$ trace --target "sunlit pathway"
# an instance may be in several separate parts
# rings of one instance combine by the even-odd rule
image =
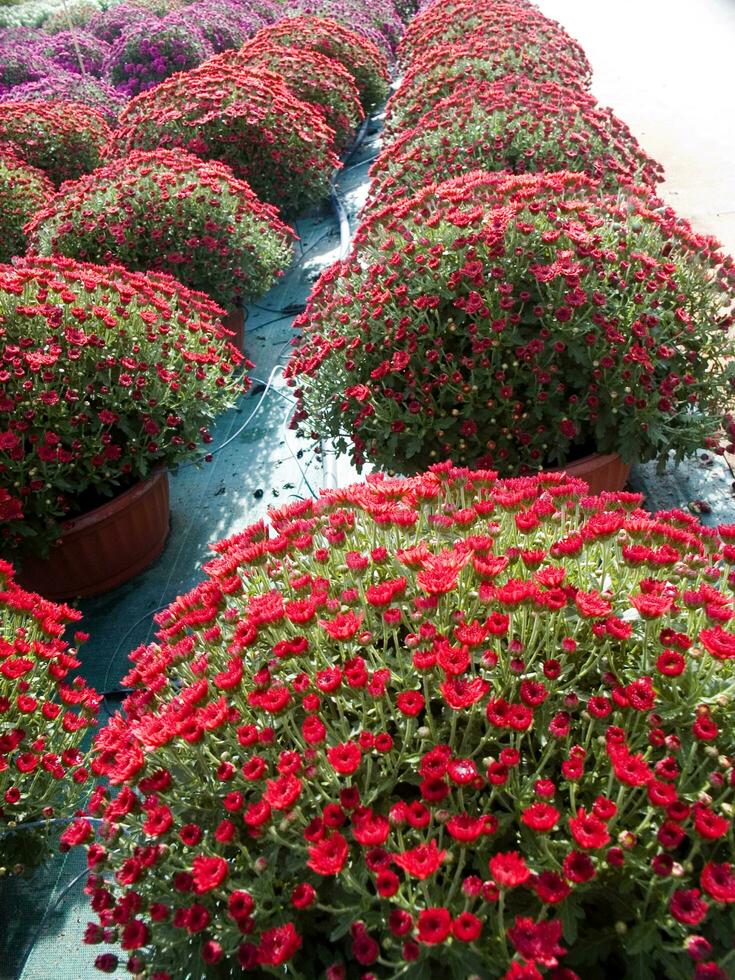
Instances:
[[[692,223],[696,230],[716,236],[730,253],[735,255],[735,128],[731,99],[735,88],[735,4],[730,0],[620,0],[613,3],[591,3],[586,0],[537,0],[542,12],[557,19],[583,46],[593,69],[592,91],[602,104],[610,107],[629,126],[646,151],[663,165],[667,177],[659,194]],[[722,461],[699,460],[671,469],[661,478],[652,466],[635,468],[632,483],[646,494],[649,508],[664,509],[702,499],[712,508],[712,514],[702,518],[712,523],[731,521],[735,515],[735,499],[732,494],[733,475]]]
[[[627,123],[647,151],[664,166],[667,178],[662,190],[665,199],[691,220],[697,229],[717,236],[731,253],[735,253],[735,122],[732,105],[735,79],[735,3],[729,0],[618,0],[614,3],[591,3],[586,0],[537,0],[542,11],[560,21],[583,46],[594,69],[592,93]]]

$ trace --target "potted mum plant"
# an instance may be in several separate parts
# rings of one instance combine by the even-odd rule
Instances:
[[[246,183],[236,179],[229,168],[219,162],[206,162],[180,150],[136,151],[99,169],[77,181],[66,183],[52,201],[37,213],[29,225],[30,251],[44,256],[59,255],[102,264],[118,262],[131,270],[169,272],[185,285],[206,294],[231,314],[225,325],[235,330],[235,347],[243,348],[243,300],[252,299],[269,289],[291,260],[292,231],[279,220],[276,209],[260,201]]]
[[[0,144],[6,143],[18,148],[19,153],[30,165],[42,170],[56,186],[66,180],[72,180],[93,169],[99,164],[101,150],[110,138],[111,131],[102,114],[83,103],[59,101],[49,102],[39,100],[22,102],[0,101]]]
[[[23,590],[15,580],[12,566],[0,559],[0,642],[3,648],[0,663],[0,865],[4,873],[19,874],[40,864],[49,852],[51,841],[64,831],[64,824],[78,810],[89,775],[81,744],[96,720],[99,696],[73,671],[81,665],[75,648],[64,640],[64,631],[81,616],[69,607],[57,605]],[[86,636],[77,632],[74,642],[81,643]],[[80,837],[76,829],[72,836],[76,843]]]
[[[216,415],[231,405],[247,383],[235,370],[244,358],[229,342],[220,322],[222,311],[202,294],[191,292],[169,276],[130,272],[119,266],[104,267],[57,257],[28,259],[0,269],[0,314],[3,324],[2,361],[5,366],[0,404],[0,485],[23,512],[0,524],[1,553],[24,555],[20,582],[52,599],[101,593],[129,579],[161,553],[168,531],[168,486],[166,468],[195,455],[201,443],[211,441],[207,428]]]
[[[735,886],[732,847],[735,737],[731,725],[735,636],[731,628],[735,527],[704,529],[682,512],[649,516],[634,493],[590,497],[586,485],[561,473],[497,481],[494,473],[440,465],[427,474],[398,480],[376,478],[271,512],[270,518],[216,547],[206,581],[159,616],[159,640],[135,652],[126,683],[135,688],[120,712],[96,737],[91,768],[114,786],[113,799],[96,798],[88,813],[102,820],[98,841],[87,839],[91,901],[100,921],[87,927],[86,942],[118,941],[122,954],[101,953],[96,966],[157,977],[252,975],[338,980],[451,977],[570,980],[630,975],[723,980],[732,975]]]
[[[443,458],[454,457],[464,465],[494,466],[507,475],[584,463],[596,490],[621,486],[633,461],[683,457],[696,451],[718,426],[732,389],[728,327],[732,321],[733,265],[713,240],[697,235],[669,209],[645,195],[606,196],[590,177],[566,173],[520,177],[479,173],[424,190],[406,202],[390,204],[369,217],[358,231],[352,257],[322,275],[305,312],[294,324],[304,330],[286,373],[301,403],[294,422],[302,432],[334,437],[360,467],[366,460],[390,470],[413,472]]]
[[[50,60],[63,70],[83,75],[102,76],[105,63],[109,55],[109,45],[89,32],[77,30],[67,30],[46,37],[44,41],[38,40],[37,46],[42,55]]]
[[[96,13],[90,20],[85,30],[111,45],[124,33],[134,27],[139,26],[144,22],[148,22],[154,32],[157,19],[151,8],[141,4],[124,0]]]
[[[170,22],[165,18],[156,22],[154,32],[146,21],[130,27],[113,43],[105,64],[105,71],[113,85],[129,97],[152,88],[176,72],[183,72],[195,67],[212,55],[214,50],[194,23]]]
[[[215,159],[231,167],[236,177],[246,181],[261,199],[293,214],[321,201],[328,194],[330,174],[340,163],[332,148],[334,134],[316,109],[295,97],[280,76],[264,68],[229,65],[217,57],[191,71],[178,73],[153,89],[134,98],[120,115],[120,123],[105,151],[108,158],[127,156],[134,149],[154,150],[180,148],[206,159]]]
[[[54,187],[41,171],[31,167],[9,150],[0,148],[0,262],[8,262],[14,256],[23,254],[26,248],[26,237],[23,230],[31,217],[53,196]]]
[[[4,98],[15,86],[41,79],[54,70],[54,64],[50,59],[43,57],[33,39],[12,38],[0,42],[0,98]]]
[[[390,81],[386,56],[370,40],[335,20],[325,17],[304,15],[283,18],[259,31],[253,39],[256,43],[263,42],[316,51],[341,63],[351,74],[359,91],[363,109],[369,112],[381,105],[388,96]]]
[[[522,44],[507,37],[479,33],[460,41],[454,40],[432,46],[412,61],[386,108],[385,132],[391,135],[413,128],[421,117],[438,102],[455,92],[456,88],[480,82],[494,83],[507,75],[524,77],[532,82],[557,81],[571,91],[586,92],[590,78],[581,72],[579,63],[567,53],[563,43],[524,35]]]
[[[364,117],[359,97],[359,92],[350,73],[341,63],[314,50],[278,45],[262,39],[245,45],[238,51],[230,51],[220,57],[225,64],[251,67],[261,66],[279,75],[298,100],[308,103],[323,116],[325,122],[334,132],[334,150],[341,154],[347,149]]]
[[[414,59],[423,57],[430,48],[448,42],[461,42],[472,36],[505,37],[509,43],[522,46],[525,42],[538,43],[562,51],[575,62],[582,77],[591,76],[591,68],[583,48],[560,24],[544,14],[533,4],[503,3],[488,4],[480,0],[447,0],[428,5],[408,26],[398,47],[398,57],[402,65],[409,66]]]
[[[252,6],[243,4],[236,0],[202,0],[195,5],[188,5],[166,16],[166,23],[170,24],[177,23],[194,26],[200,31],[211,46],[214,53],[241,48],[243,44],[268,22],[269,18]]]
[[[551,81],[537,83],[520,76],[505,76],[493,84],[478,82],[458,87],[419,117],[414,127],[404,131],[384,148],[369,172],[374,181],[368,207],[385,203],[390,195],[410,196],[427,183],[437,183],[476,169],[517,173],[553,171],[587,172],[614,194],[621,182],[643,183],[652,188],[663,179],[663,168],[645,153],[629,129],[609,109],[601,108],[592,96]]]

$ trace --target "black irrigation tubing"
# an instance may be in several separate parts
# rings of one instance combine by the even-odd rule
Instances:
[[[344,260],[347,256],[351,244],[352,234],[348,215],[344,203],[337,190],[337,185],[340,174],[347,169],[350,162],[363,143],[372,117],[367,116],[360,127],[352,144],[344,157],[343,168],[334,170],[330,182],[330,197],[339,226],[340,234],[340,260]]]
[[[343,201],[337,191],[338,176],[344,171],[343,167],[333,170],[329,183],[330,199],[339,227],[340,241],[339,260],[346,258],[350,247],[352,234],[348,215]],[[273,377],[277,368],[274,368],[255,408],[244,422],[224,443],[204,454],[201,458],[182,465],[179,469],[195,466],[207,456],[212,456],[233,442],[248,426],[259,410],[268,393],[273,389]],[[250,333],[269,325],[299,314],[305,307],[301,304],[293,304],[282,309],[271,308],[254,302],[253,307],[264,311],[281,314],[274,319],[252,327]],[[343,163],[348,164],[363,143],[372,117],[365,117],[351,145],[344,158]],[[313,491],[301,467],[299,466],[306,483],[312,493]],[[301,262],[307,253],[302,247],[300,259]],[[296,457],[289,447],[292,456]],[[325,487],[327,477],[325,472]],[[291,342],[287,341],[284,347]],[[278,392],[283,398],[283,393]]]

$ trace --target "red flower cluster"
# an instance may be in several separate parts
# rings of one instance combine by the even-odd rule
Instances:
[[[331,172],[340,163],[332,148],[334,135],[321,114],[310,105],[297,99],[279,75],[263,68],[229,65],[217,57],[188,72],[179,73],[133,99],[120,116],[120,124],[106,150],[108,157],[123,157],[135,149],[147,150],[181,148],[205,159],[215,159],[231,167],[236,177],[246,181],[261,199],[296,213],[326,196]]]
[[[435,46],[452,41],[462,41],[471,36],[493,36],[503,40],[509,48],[517,44],[531,44],[565,56],[574,64],[580,77],[585,78],[591,74],[590,66],[582,47],[556,22],[546,16],[534,5],[524,0],[496,0],[492,3],[486,3],[481,0],[436,0],[419,13],[408,26],[398,49],[398,55],[403,65],[410,69],[414,62]]]
[[[110,137],[110,128],[101,113],[79,102],[27,102],[0,102],[0,144],[6,143],[18,148],[19,155],[29,164],[44,172],[56,186],[66,180],[72,180],[92,170],[98,165],[102,149]]]
[[[13,256],[24,254],[26,247],[26,237],[24,233],[24,227],[36,211],[45,205],[53,193],[54,187],[41,171],[28,165],[13,152],[7,148],[0,148],[0,262],[7,263]]]
[[[267,30],[237,51],[230,51],[216,59],[226,64],[250,67],[263,67],[279,75],[297,99],[309,104],[322,115],[327,126],[334,130],[334,149],[338,154],[347,149],[364,117],[358,91],[352,74],[340,62],[313,49],[277,44],[269,40]]]
[[[300,975],[393,977],[409,964],[506,978],[585,976],[584,950],[594,943],[598,970],[635,963],[642,947],[656,976],[686,975],[689,956],[706,962],[709,977],[726,977],[716,961],[729,955],[735,884],[732,856],[735,739],[730,726],[735,528],[705,529],[682,511],[649,516],[635,493],[587,497],[585,485],[562,474],[507,480],[442,464],[413,479],[377,479],[289,505],[217,547],[205,581],[159,616],[158,642],[136,651],[125,683],[136,690],[96,739],[92,768],[119,789],[111,800],[98,793],[89,812],[103,818],[100,841],[89,847],[89,892],[100,923],[88,929],[89,942],[118,939],[157,980],[175,977],[183,948],[202,962],[262,971],[292,961]],[[661,668],[672,656],[681,660],[680,673]]]
[[[0,268],[0,311],[4,331],[0,347],[0,486],[23,509],[23,520],[11,519],[0,527],[3,554],[20,545],[43,553],[58,537],[60,522],[146,476],[152,467],[173,464],[192,455],[209,436],[207,426],[243,389],[243,379],[233,373],[244,357],[229,343],[220,322],[221,310],[201,294],[191,292],[166,275],[132,273],[119,266],[104,267],[59,258],[31,259]]]
[[[56,605],[17,586],[10,564],[0,560],[0,865],[21,874],[26,866],[40,863],[46,852],[46,820],[69,818],[78,806],[80,786],[90,777],[81,748],[87,730],[95,724],[99,697],[80,677],[69,676],[80,664],[75,651],[63,638],[66,627],[80,618],[78,613],[66,606]],[[86,820],[61,837],[64,845],[80,844],[91,837],[91,826]],[[86,637],[80,633],[75,636],[78,643]]]
[[[564,463],[591,451],[618,452],[631,461],[692,454],[716,428],[731,390],[727,331],[733,299],[733,264],[712,240],[694,234],[687,224],[646,194],[604,195],[596,182],[574,173],[512,177],[502,173],[469,175],[375,210],[358,231],[351,258],[327,271],[316,285],[305,313],[295,322],[305,333],[286,371],[301,403],[294,422],[306,433],[334,436],[360,466],[365,459],[408,473],[453,454],[463,463],[503,467],[504,472],[523,472]]]
[[[328,17],[304,15],[284,18],[264,28],[255,35],[253,41],[257,46],[262,42],[317,52],[342,64],[352,76],[359,92],[363,109],[367,112],[381,105],[388,96],[390,81],[386,56],[365,36]]]
[[[515,36],[488,34],[484,31],[470,33],[465,37],[431,46],[413,60],[401,80],[401,84],[389,101],[386,111],[386,130],[390,135],[415,126],[421,116],[438,102],[460,89],[469,90],[478,83],[499,81],[505,75],[522,76],[534,82],[557,81],[568,89],[585,92],[588,82],[588,73],[568,49],[564,40],[538,37],[530,26]]]
[[[371,196],[378,206],[399,195],[408,196],[427,183],[435,183],[477,169],[523,173],[550,171],[584,172],[600,180],[605,187],[613,191],[624,181],[653,185],[662,179],[662,168],[640,149],[629,129],[608,110],[599,108],[594,97],[553,81],[533,82],[521,75],[507,75],[493,84],[475,82],[467,87],[455,87],[451,94],[434,104],[418,120],[414,128],[405,130],[387,145],[369,171],[374,180]]]
[[[56,197],[34,216],[27,228],[32,252],[46,256],[57,255],[98,263],[119,262],[129,269],[170,272],[187,286],[203,292],[225,308],[232,308],[238,298],[251,298],[267,291],[291,260],[292,231],[279,220],[275,208],[262,203],[246,183],[236,179],[229,168],[217,162],[206,162],[182,151],[133,151],[129,156],[112,162],[75,182],[65,184]]]

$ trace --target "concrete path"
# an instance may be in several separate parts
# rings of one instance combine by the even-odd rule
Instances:
[[[536,0],[541,10],[561,23],[582,44],[594,70],[592,93],[627,123],[646,150],[664,166],[667,178],[661,194],[700,230],[716,236],[731,253],[735,253],[735,17],[735,0]]]
[[[735,113],[732,102],[735,91],[735,0],[536,0],[541,11],[560,22],[584,47],[593,69],[592,91],[601,104],[609,106],[631,129],[646,151],[663,165],[667,178],[658,193],[692,223],[696,230],[716,236],[730,253],[735,255]],[[704,499],[713,511],[702,519],[707,523],[725,523],[735,518],[732,472],[722,459],[705,456],[657,476],[654,465],[635,467],[630,483],[645,494],[647,505],[651,510],[685,507],[694,500]]]

